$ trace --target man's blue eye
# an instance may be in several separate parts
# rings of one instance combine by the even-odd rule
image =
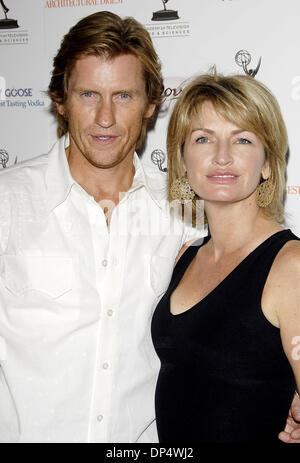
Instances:
[[[126,93],[121,93],[120,95],[122,99],[125,99],[129,97],[130,96]]]
[[[209,142],[208,141],[208,137],[203,137],[205,136],[201,137],[200,137],[196,139],[196,142],[201,144]]]

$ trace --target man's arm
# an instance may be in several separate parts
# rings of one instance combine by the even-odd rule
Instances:
[[[287,419],[286,424],[284,431],[280,432],[279,438],[282,442],[289,443],[300,443],[300,398],[298,394],[295,394]]]
[[[154,420],[143,432],[139,437],[136,443],[158,443],[158,438],[156,425],[156,421]]]

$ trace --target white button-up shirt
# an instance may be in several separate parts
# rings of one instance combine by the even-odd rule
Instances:
[[[202,235],[186,227],[175,216],[171,217],[162,191],[154,191],[152,178],[148,178],[137,156],[134,157],[135,174],[132,186],[113,211],[109,231],[103,209],[72,179],[65,154],[66,138],[61,138],[49,153],[0,172],[0,442],[155,442],[157,438],[154,411],[154,394],[159,364],[151,340],[150,327],[153,310],[169,282],[175,258],[183,243],[193,237]]]

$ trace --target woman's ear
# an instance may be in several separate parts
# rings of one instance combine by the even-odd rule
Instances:
[[[267,180],[271,175],[271,170],[270,165],[268,160],[265,160],[264,164],[262,168],[261,175],[264,180]]]

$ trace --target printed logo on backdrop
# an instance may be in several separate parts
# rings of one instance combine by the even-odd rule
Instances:
[[[286,188],[286,194],[290,196],[291,195],[298,195],[299,197],[300,193],[300,185],[288,185]]]
[[[158,114],[158,118],[161,119],[169,116],[178,96],[180,95],[185,85],[185,79],[182,77],[164,77],[164,83],[163,98]]]
[[[10,158],[9,154],[8,153],[5,149],[1,149],[0,147],[0,169],[3,168],[3,169],[7,167],[8,162]],[[14,163],[15,165],[17,162],[17,158],[16,156]]]
[[[45,8],[69,8],[90,7],[94,6],[96,7],[114,5],[122,4],[126,2],[126,0],[45,0]]]
[[[9,13],[10,9],[7,5],[8,4],[8,0],[0,0],[0,15],[1,13],[1,8],[5,17],[0,20],[0,45],[13,45],[28,44],[29,38],[27,30],[19,29],[18,19],[12,19]],[[15,14],[15,11],[12,13]]]
[[[163,165],[166,159],[166,155],[164,151],[161,149],[154,149],[151,154],[151,160],[153,163],[153,164],[157,165],[158,169],[162,172],[167,172],[167,168],[165,167],[163,167]]]
[[[11,29],[18,28],[19,26],[17,20],[15,19],[8,18],[8,16],[9,8],[4,4],[4,0],[0,0],[0,4],[3,10],[5,17],[5,18],[0,20],[0,29]]]
[[[16,86],[16,87],[5,86],[5,79],[0,76],[0,110],[3,108],[16,109],[39,108],[46,107],[45,98],[40,91],[38,95],[33,88],[29,88]]]
[[[252,58],[250,54],[247,50],[240,50],[236,53],[235,57],[235,61],[238,66],[243,68],[243,69],[245,73],[246,74],[250,76],[255,77],[258,72],[260,68],[262,57],[260,57],[257,65],[255,69],[249,69],[248,66],[251,62]]]
[[[177,10],[171,8],[167,8],[166,4],[167,4],[169,0],[161,0],[163,8],[152,12],[151,21],[153,22],[144,25],[150,34],[152,38],[179,37],[184,37],[189,36],[190,32],[190,24],[186,21],[180,20],[179,22],[180,17]],[[152,0],[155,4],[159,5],[159,0]]]
[[[162,0],[164,9],[159,11],[153,12],[152,21],[164,21],[175,20],[179,19],[178,12],[179,11],[168,9],[166,7],[166,3],[168,3],[168,0]]]
[[[179,96],[184,88],[185,82],[184,78],[176,77],[165,77],[164,80],[163,102],[162,103],[158,115],[158,119],[163,119],[169,117],[176,101]],[[152,163],[156,165],[161,172],[167,172],[167,168],[163,166],[166,160],[166,154],[161,148],[157,148],[152,151],[151,155],[151,159]]]

